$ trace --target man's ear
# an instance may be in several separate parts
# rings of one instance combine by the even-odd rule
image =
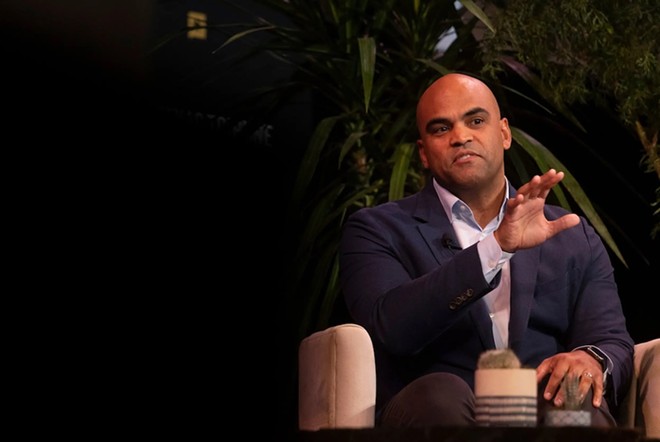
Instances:
[[[509,121],[505,118],[500,119],[502,138],[502,143],[505,150],[507,150],[511,147],[512,143],[512,134],[508,122]]]
[[[422,140],[418,139],[416,142],[418,149],[418,153],[422,164],[425,169],[429,168],[428,160],[424,149],[424,144]]]

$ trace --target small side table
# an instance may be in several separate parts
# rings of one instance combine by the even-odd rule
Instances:
[[[410,428],[406,429],[373,428],[369,429],[327,429],[315,431],[301,431],[297,433],[297,442],[650,442],[654,440],[643,438],[640,432],[633,429],[615,428],[577,427],[437,427],[421,429]]]

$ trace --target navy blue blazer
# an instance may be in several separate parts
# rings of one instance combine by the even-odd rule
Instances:
[[[358,210],[346,220],[340,245],[340,278],[344,299],[352,319],[366,328],[374,344],[377,374],[377,413],[394,394],[415,378],[434,371],[451,372],[461,377],[473,387],[477,360],[482,351],[495,348],[491,323],[483,297],[499,283],[499,275],[489,284],[483,277],[476,244],[462,250],[450,247],[448,239],[459,245],[430,179],[427,186],[418,193],[400,200]],[[613,412],[630,385],[634,343],[627,329],[610,259],[602,240],[582,216],[579,224],[556,235],[539,246],[516,252],[510,262],[511,278],[509,345],[524,366],[534,368],[546,358],[582,345],[597,345],[614,361],[614,371],[608,379],[606,398]],[[560,207],[546,205],[545,212],[547,219],[555,219],[569,212]],[[515,189],[511,186],[510,195],[515,195]]]

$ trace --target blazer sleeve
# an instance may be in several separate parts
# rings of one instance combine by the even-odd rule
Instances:
[[[437,241],[431,239],[420,232],[424,226],[402,212],[393,204],[385,207],[362,209],[352,215],[345,224],[340,246],[340,279],[344,298],[351,316],[368,330],[375,341],[394,355],[415,355],[467,313],[476,301],[492,290],[497,280],[489,284],[483,277],[476,245],[458,252],[441,246],[442,229],[437,229]]]

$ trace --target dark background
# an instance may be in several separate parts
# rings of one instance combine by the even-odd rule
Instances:
[[[15,0],[0,5],[0,40],[4,67],[1,74],[4,135],[10,158],[11,197],[17,208],[17,224],[31,232],[24,238],[29,250],[43,250],[38,261],[49,264],[41,279],[49,289],[82,296],[95,307],[81,315],[86,318],[77,339],[88,342],[90,329],[102,332],[99,341],[131,361],[121,375],[139,394],[123,406],[135,411],[158,404],[157,409],[185,409],[198,421],[220,419],[219,403],[229,404],[240,414],[266,417],[271,429],[289,432],[296,424],[296,390],[290,379],[296,368],[295,320],[288,311],[279,275],[288,265],[283,215],[297,166],[314,123],[315,108],[309,95],[268,116],[236,112],[245,92],[289,75],[278,62],[261,55],[242,65],[236,61],[248,48],[240,44],[217,51],[227,33],[210,30],[205,41],[178,35],[152,53],[161,37],[184,29],[188,10],[206,12],[210,24],[246,21],[260,9],[251,2],[240,2],[249,10],[242,14],[215,1],[59,1]],[[618,214],[623,231],[614,233],[630,266],[626,268],[612,257],[630,332],[637,343],[660,336],[654,308],[658,290],[658,241],[650,241],[650,215],[643,201],[620,196],[622,190],[607,170],[585,158],[568,154],[567,166],[574,170],[596,206]],[[590,140],[595,136],[605,158],[616,159],[621,171],[651,200],[653,179],[638,166],[640,153],[628,148],[633,139],[604,115],[585,115]],[[514,115],[512,123],[528,121],[534,116]],[[550,127],[541,141],[551,143],[553,131]],[[344,319],[340,305],[336,321]]]

